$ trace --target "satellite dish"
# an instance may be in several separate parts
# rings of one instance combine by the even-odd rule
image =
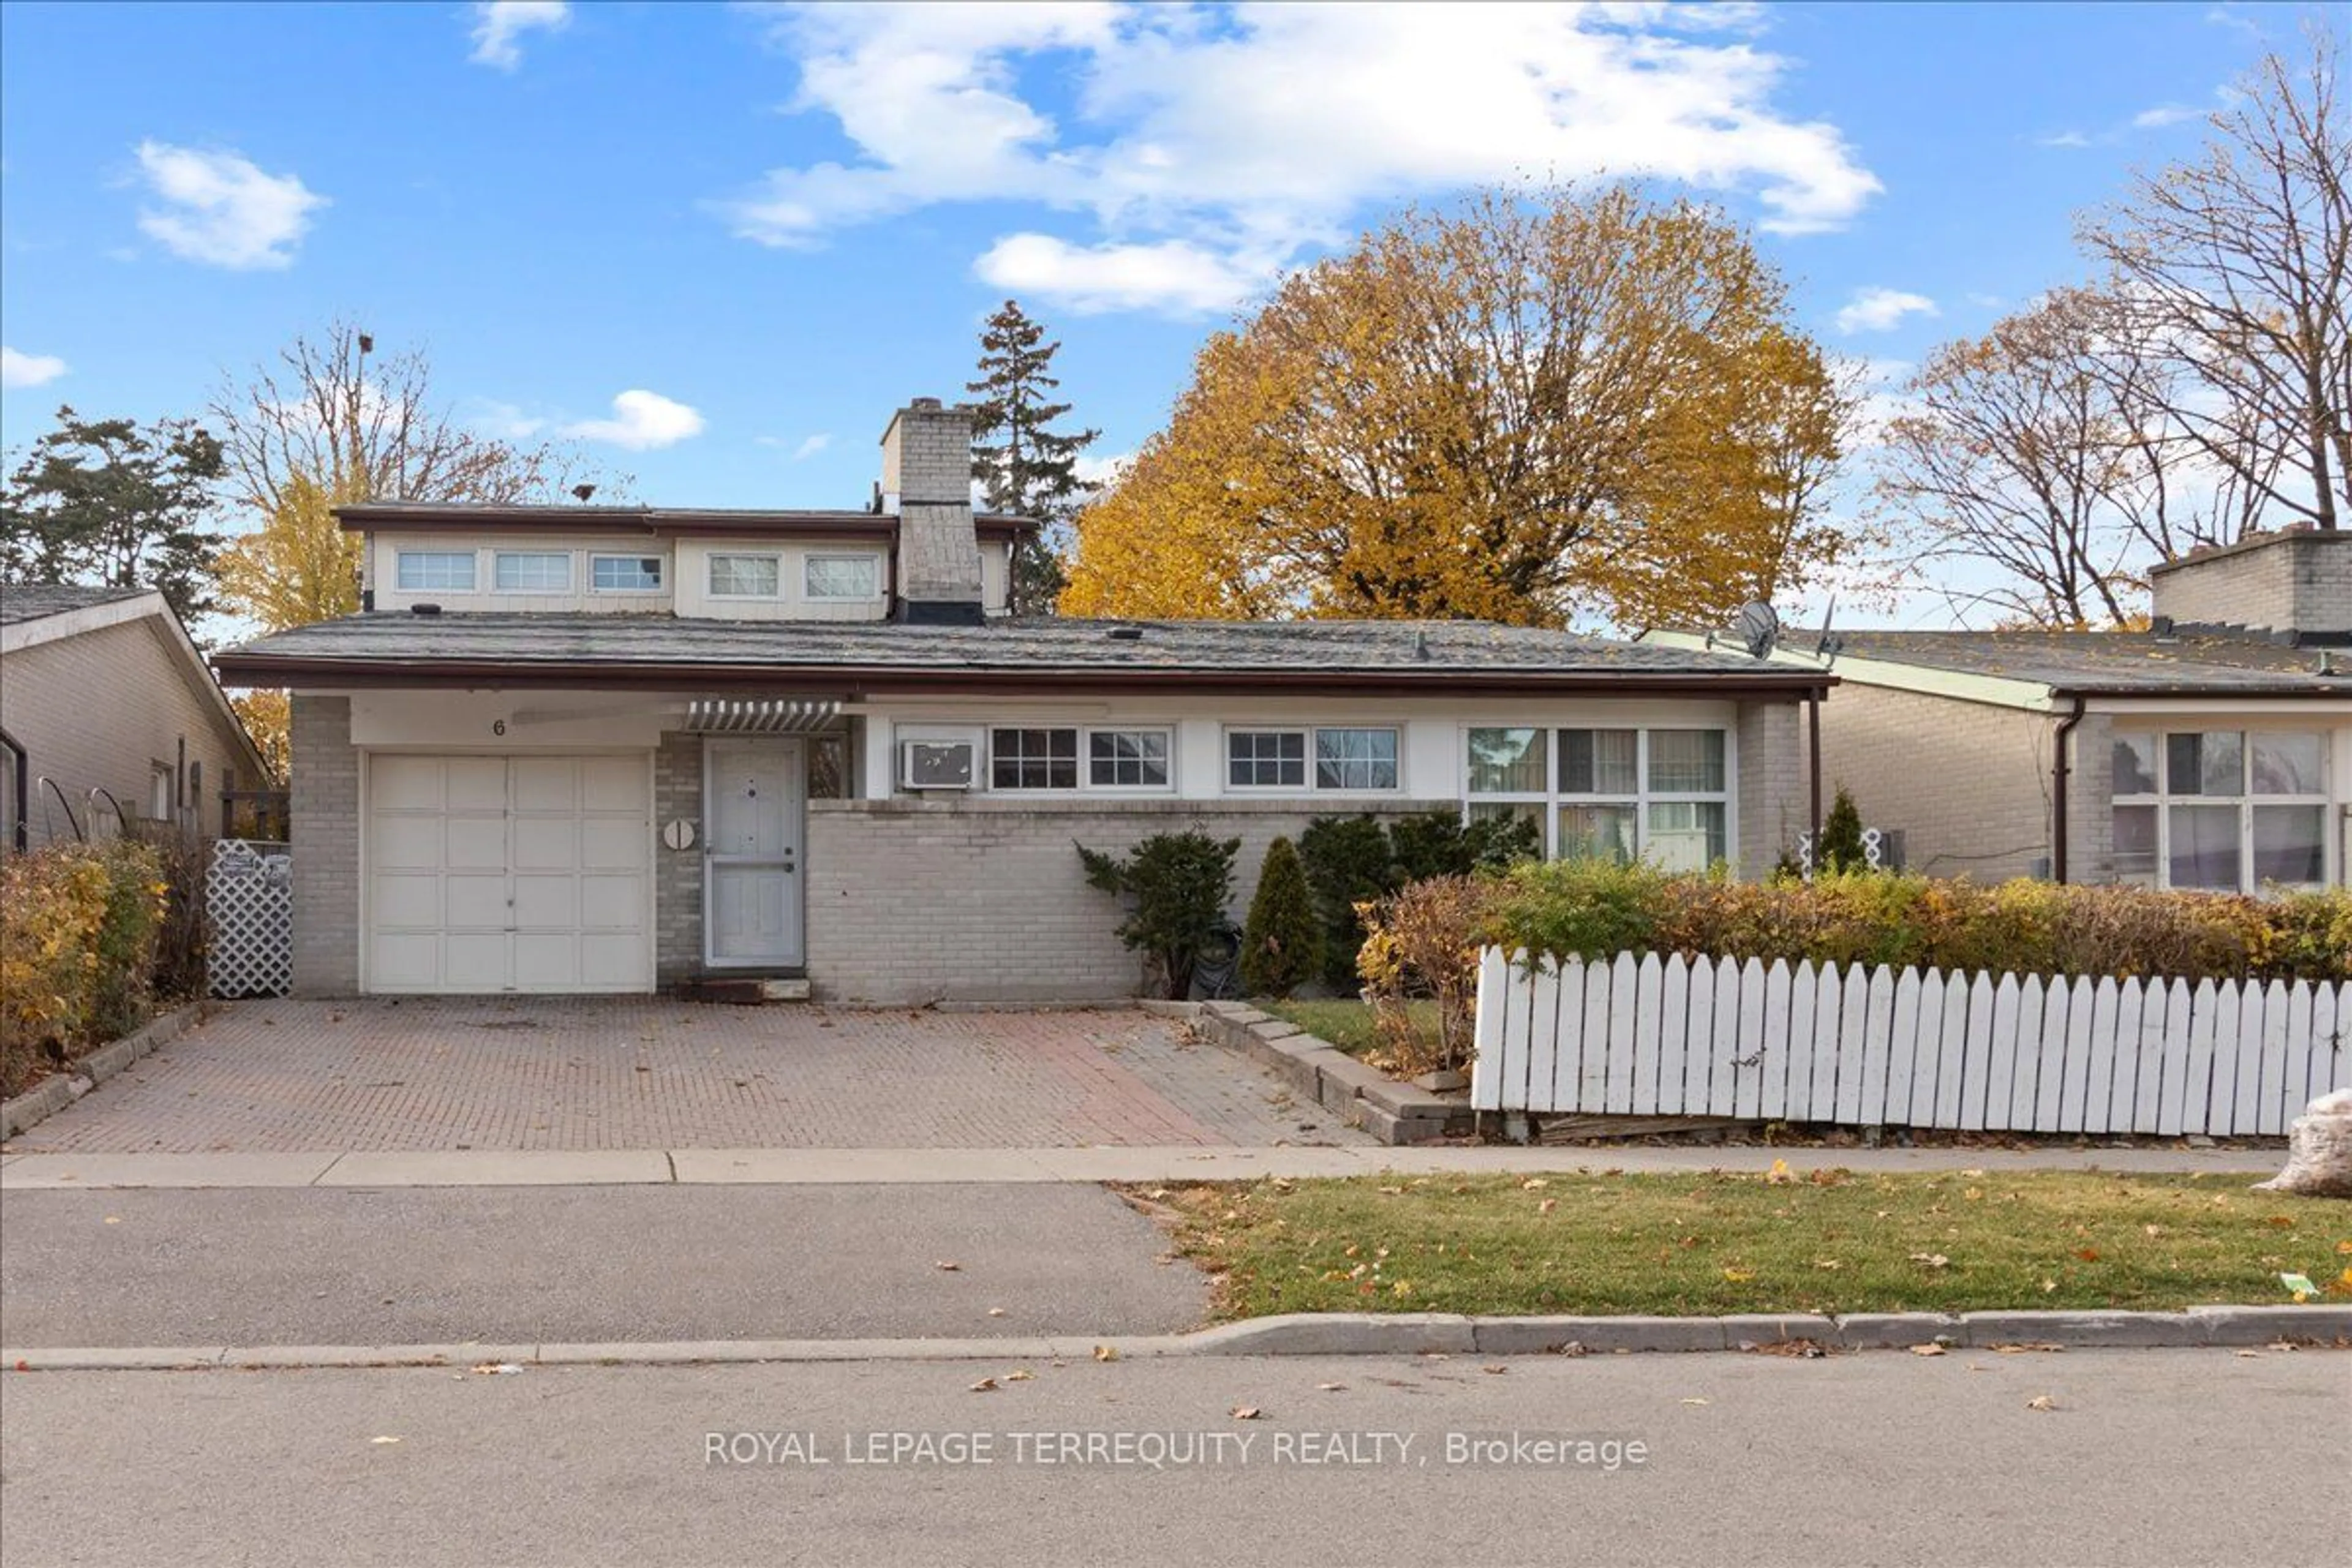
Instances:
[[[1776,612],[1768,602],[1755,601],[1743,605],[1734,617],[1734,631],[1751,657],[1760,660],[1769,658],[1776,647],[1780,633],[1780,621]]]

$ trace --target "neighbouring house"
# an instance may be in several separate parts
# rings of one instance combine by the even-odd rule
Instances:
[[[21,848],[117,831],[120,822],[166,820],[193,834],[216,834],[223,828],[222,791],[262,788],[270,782],[262,759],[177,616],[160,594],[147,590],[64,585],[0,584],[0,847]]]
[[[1074,844],[1121,852],[1149,835],[1194,826],[1242,840],[1234,903],[1244,908],[1268,843],[1326,813],[1523,815],[1555,853],[1589,846],[1760,874],[1786,851],[1818,805],[1801,767],[1800,714],[1835,678],[1744,658],[1475,624],[1109,622],[1007,616],[1008,552],[1029,521],[972,511],[970,411],[919,399],[890,421],[876,505],[866,511],[672,510],[658,508],[349,506],[341,524],[365,533],[363,613],[258,640],[216,659],[231,681],[291,688],[296,986],[301,994],[639,992],[741,976],[847,1001],[1084,999],[1133,994],[1139,963],[1114,937],[1118,902],[1086,885]]]
[[[1829,782],[1849,787],[1871,826],[1901,830],[1909,869],[1990,879],[2026,874],[2071,881],[2234,891],[2344,886],[2352,858],[2352,533],[2305,530],[2259,535],[2156,567],[2150,626],[2146,632],[1790,632],[1771,658],[1784,667],[1833,670],[1843,682],[1825,708],[1822,759]],[[1679,633],[1663,640],[1699,647],[1705,639]]]

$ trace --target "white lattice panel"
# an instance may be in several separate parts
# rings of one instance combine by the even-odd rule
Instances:
[[[207,914],[211,935],[208,966],[210,994],[224,998],[287,994],[290,991],[292,975],[292,910],[289,847],[283,844],[226,838],[215,842],[206,881]]]

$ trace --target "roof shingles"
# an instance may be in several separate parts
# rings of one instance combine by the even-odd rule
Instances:
[[[2352,698],[2352,676],[2323,675],[2320,652],[2252,638],[2186,634],[2163,639],[2146,633],[1908,631],[1860,630],[1835,634],[1841,659],[1870,660],[2039,683],[2062,692],[2164,695],[2332,695]],[[1810,647],[1814,634],[1795,631],[1783,646]]]

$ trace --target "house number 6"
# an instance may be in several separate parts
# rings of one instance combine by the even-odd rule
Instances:
[[[494,720],[491,729],[493,734],[502,736],[507,732],[507,724],[504,719]]]

